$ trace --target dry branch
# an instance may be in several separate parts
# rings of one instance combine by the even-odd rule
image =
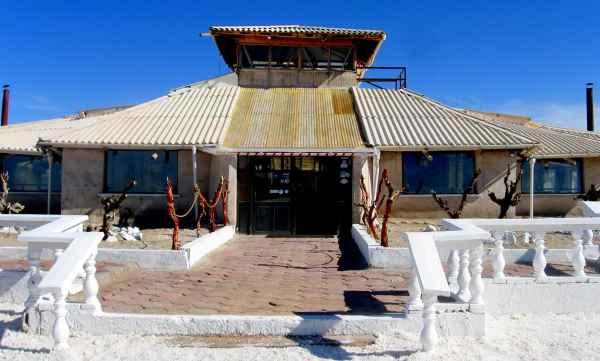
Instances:
[[[481,174],[481,170],[477,169],[474,174],[472,179],[470,185],[464,189],[462,195],[461,200],[456,209],[450,208],[447,200],[442,198],[435,193],[437,192],[432,192],[432,196],[441,209],[445,211],[450,218],[456,219],[461,217],[467,198],[470,193],[476,192],[478,180]]]
[[[131,180],[123,190],[120,195],[115,195],[108,197],[102,198],[101,201],[104,209],[103,220],[101,230],[104,234],[103,240],[107,240],[110,235],[110,229],[114,221],[115,212],[120,209],[120,207],[123,202],[127,197],[127,193],[136,185],[136,180]]]
[[[19,213],[23,211],[24,207],[23,205],[17,202],[10,202],[8,199],[9,192],[9,188],[8,184],[9,178],[8,172],[0,173],[1,192],[0,195],[0,214],[6,214]]]

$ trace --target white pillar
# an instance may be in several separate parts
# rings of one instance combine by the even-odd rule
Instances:
[[[96,252],[94,252],[85,263],[84,267],[86,275],[84,284],[85,304],[85,308],[91,310],[93,314],[101,311],[101,305],[97,297],[98,293],[99,287],[96,277]]]
[[[458,250],[451,250],[449,254],[447,262],[448,272],[448,283],[451,291],[457,293],[458,291],[458,285],[459,263],[459,254]]]
[[[411,273],[408,287],[409,297],[408,301],[406,306],[408,311],[419,311],[423,309],[423,303],[421,297],[422,293],[415,266],[413,264],[411,268]]]
[[[593,233],[593,231],[588,229],[589,230],[584,230],[583,233],[582,237],[584,246],[593,246],[594,231]]]
[[[54,306],[55,321],[53,326],[52,335],[54,339],[55,343],[55,349],[59,350],[68,348],[69,347],[67,342],[70,335],[69,327],[66,321],[66,316],[67,312],[66,305],[66,295],[62,291],[58,291],[53,294],[55,299]]]
[[[494,280],[500,280],[505,279],[504,269],[506,264],[504,255],[503,236],[503,232],[493,232],[492,235],[494,242],[494,248],[493,253],[492,264],[494,272]]]
[[[192,147],[192,172],[193,184],[196,185],[197,183],[197,148],[194,144]],[[196,220],[198,219],[198,206],[197,202],[194,206],[195,221]]]
[[[420,340],[424,351],[431,351],[435,346],[438,342],[438,336],[436,328],[436,307],[437,295],[426,293],[423,298],[424,303],[423,318],[423,325],[420,336]]]
[[[536,281],[544,281],[548,278],[545,272],[545,268],[547,264],[547,261],[544,253],[545,249],[544,232],[534,232],[535,250],[535,254],[534,258],[533,263],[534,272]]]
[[[478,313],[484,313],[484,301],[483,297],[484,285],[482,278],[482,272],[483,268],[482,265],[483,245],[481,244],[470,251],[470,270],[471,276],[470,287],[471,297],[470,301],[471,307],[471,312]]]
[[[460,250],[459,254],[460,260],[459,266],[458,283],[459,288],[457,296],[460,301],[467,302],[471,299],[471,296],[469,288],[471,277],[469,270],[469,250]]]
[[[585,269],[586,261],[583,251],[583,242],[582,237],[583,231],[573,231],[572,235],[574,242],[574,247],[572,251],[572,263],[575,274],[573,275],[576,277],[586,277]]]
[[[51,204],[52,182],[52,168],[53,158],[52,153],[49,149],[47,152],[48,169],[47,190],[47,214],[51,214]]]
[[[530,158],[529,162],[530,164],[530,218],[533,219],[534,217],[534,172],[535,168],[536,158]]]
[[[374,151],[372,159],[373,163],[372,172],[372,194],[371,198],[373,202],[375,202],[375,198],[377,194],[377,190],[379,181],[379,172],[380,154],[379,150],[375,149],[374,150]]]

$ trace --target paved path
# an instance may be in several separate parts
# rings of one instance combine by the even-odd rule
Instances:
[[[368,314],[390,312],[403,312],[406,295],[405,273],[398,271],[366,270],[358,266],[360,262],[351,246],[344,243],[338,244],[338,238],[285,238],[241,235],[213,253],[188,272],[154,272],[142,271],[101,289],[101,301],[106,311],[183,314],[279,314],[324,312]]]

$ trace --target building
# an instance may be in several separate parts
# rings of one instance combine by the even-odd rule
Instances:
[[[257,233],[320,234],[337,232],[340,227],[358,219],[359,181],[364,176],[370,190],[381,169],[388,168],[394,184],[405,189],[393,208],[395,217],[438,217],[444,215],[430,196],[434,190],[452,203],[457,202],[478,168],[482,172],[476,191],[468,197],[465,216],[494,217],[499,208],[489,200],[487,192],[503,192],[503,176],[517,153],[534,150],[544,160],[536,165],[535,176],[543,180],[536,203],[544,213],[567,213],[574,205],[573,197],[600,179],[596,166],[600,152],[600,141],[594,133],[532,125],[528,119],[500,117],[489,113],[453,109],[402,87],[406,79],[385,79],[400,85],[400,89],[359,88],[360,83],[374,81],[366,76],[386,35],[381,31],[298,26],[269,26],[211,27],[210,32],[231,74],[177,88],[159,98],[129,107],[84,113],[72,117],[14,125],[0,128],[2,167],[11,173],[12,196],[26,204],[28,211],[45,211],[49,193],[53,212],[88,215],[97,223],[101,214],[99,197],[119,192],[131,178],[138,183],[124,205],[134,213],[139,226],[168,224],[164,194],[166,176],[172,178],[176,188],[176,207],[182,212],[192,204],[192,187],[195,182],[205,194],[214,192],[222,175],[230,181],[229,216],[240,232]],[[527,214],[525,198],[516,212]]]

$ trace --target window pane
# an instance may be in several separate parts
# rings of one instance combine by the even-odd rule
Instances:
[[[537,160],[534,169],[534,193],[582,193],[582,164],[581,159],[567,160]],[[530,181],[529,175],[530,171],[530,166],[528,162],[525,162],[522,180],[522,191],[528,193]]]
[[[402,154],[403,168],[403,184],[406,193],[421,194],[427,194],[432,192],[452,194],[457,193],[462,193],[464,189],[470,186],[474,173],[474,157],[472,153],[466,152],[459,152],[455,153],[445,152],[434,152],[430,153],[430,159],[421,152],[407,152]]]
[[[2,158],[2,170],[8,172],[9,176],[9,187],[11,191],[18,192],[47,192],[48,172],[48,162],[46,156],[14,155],[7,155]],[[55,156],[53,160],[52,171],[52,192],[61,192],[61,176],[62,170],[60,158]]]
[[[174,189],[177,192],[177,151],[132,151],[108,150],[106,158],[106,184],[105,191],[112,193],[117,193],[122,191],[131,180],[135,180],[137,184],[130,193],[165,193],[166,178],[170,177],[173,183]]]

